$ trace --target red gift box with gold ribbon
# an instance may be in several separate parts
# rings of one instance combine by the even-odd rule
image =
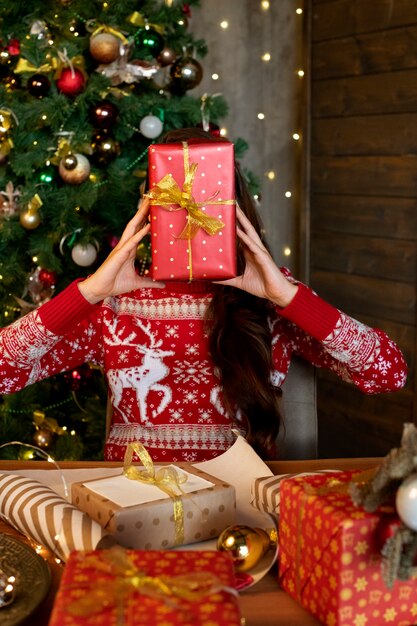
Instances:
[[[66,564],[48,626],[106,626],[119,624],[125,626],[148,626],[152,625],[181,626],[239,626],[241,622],[237,594],[234,589],[235,579],[232,559],[229,554],[212,551],[133,551],[116,547],[100,551],[72,552]]]
[[[227,279],[236,276],[236,222],[234,160],[234,146],[229,142],[202,143],[191,141],[173,144],[155,144],[150,146],[148,152],[149,194],[151,201],[151,240],[152,258],[151,275],[156,280],[173,280],[182,281]]]
[[[383,625],[409,626],[417,623],[417,580],[396,581],[392,588],[387,588],[382,578],[381,569],[382,560],[379,531],[388,512],[367,513],[352,502],[348,488],[350,481],[360,479],[361,472],[337,472],[332,474],[292,477],[281,482],[281,505],[279,527],[279,584],[305,608],[327,626],[379,626]]]

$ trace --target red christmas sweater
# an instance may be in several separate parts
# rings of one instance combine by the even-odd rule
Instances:
[[[85,300],[75,282],[51,300],[4,329],[0,332],[0,393],[9,394],[37,381],[87,362],[99,363],[107,377],[113,408],[112,426],[105,448],[106,460],[123,460],[126,443],[141,440],[155,461],[203,461],[223,453],[234,442],[236,423],[224,409],[219,379],[208,353],[204,317],[215,286],[209,283],[168,283],[164,289],[142,289],[92,305]],[[338,376],[370,394],[397,390],[405,384],[406,365],[399,349],[384,332],[361,324],[324,301],[308,287],[300,283],[298,292],[288,307],[272,309],[270,323],[272,337],[274,369],[271,373],[272,385],[280,386],[285,378],[293,352],[317,366],[333,370]]]

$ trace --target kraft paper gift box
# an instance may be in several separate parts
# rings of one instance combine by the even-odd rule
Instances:
[[[381,576],[381,557],[377,531],[383,512],[368,513],[354,505],[348,492],[348,485],[357,472],[337,472],[337,473],[288,478],[281,483],[281,498],[279,530],[279,578],[281,586],[321,622],[327,626],[409,626],[417,623],[417,580],[396,581],[392,589],[387,588]]]
[[[109,626],[119,624],[128,626],[240,626],[240,610],[234,587],[235,582],[232,558],[225,553],[202,551],[128,551],[121,548],[101,551],[72,552],[63,573],[50,620],[49,626]]]
[[[234,487],[186,463],[179,463],[172,467],[186,472],[187,480],[181,486],[184,494],[179,498],[182,510],[183,536],[181,540],[178,531],[178,518],[174,515],[176,505],[172,498],[156,486],[129,479],[122,474],[114,477],[76,483],[72,484],[72,503],[99,523],[119,544],[128,548],[143,549],[163,549],[182,544],[190,544],[216,538],[226,527],[235,523],[236,517],[236,500]]]
[[[151,234],[152,263],[150,271],[154,280],[177,280],[181,281],[226,279],[236,276],[236,223],[234,161],[234,146],[229,142],[204,143],[190,141],[182,144],[155,144],[149,147],[148,158]]]

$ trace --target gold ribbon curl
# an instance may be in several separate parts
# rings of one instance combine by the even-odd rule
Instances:
[[[237,596],[236,590],[224,585],[217,576],[209,572],[193,572],[189,574],[174,576],[150,576],[138,569],[130,555],[119,545],[99,553],[86,555],[80,563],[81,568],[93,568],[98,572],[111,575],[112,579],[88,582],[84,583],[88,588],[88,593],[82,597],[78,597],[66,607],[66,611],[72,615],[79,617],[85,617],[103,610],[108,607],[116,607],[119,619],[118,623],[123,623],[123,610],[126,597],[131,593],[136,592],[161,600],[170,607],[181,609],[178,599],[190,602],[200,601],[205,596],[223,591]],[[80,583],[64,585],[65,592],[75,588],[80,589]]]
[[[174,545],[180,545],[184,543],[184,515],[183,504],[181,498],[184,493],[181,486],[187,481],[187,474],[181,474],[173,467],[163,467],[156,471],[151,457],[144,446],[139,442],[135,442],[127,445],[124,460],[124,464],[123,473],[127,478],[155,486],[168,495],[173,500],[175,533]],[[140,469],[132,464],[133,454],[136,453],[145,469]]]
[[[236,200],[229,200],[213,201],[219,192],[215,193],[203,202],[196,202],[193,196],[192,190],[196,174],[198,163],[189,163],[189,148],[187,142],[182,142],[185,178],[182,190],[171,174],[166,175],[145,195],[150,198],[152,206],[157,205],[166,208],[171,211],[175,211],[183,209],[187,210],[187,223],[177,239],[188,239],[189,271],[189,280],[192,281],[192,258],[191,241],[201,227],[209,236],[217,234],[226,225],[220,219],[208,215],[199,208],[203,205],[234,205]]]

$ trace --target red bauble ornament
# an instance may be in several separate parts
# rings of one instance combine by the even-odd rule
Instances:
[[[7,45],[7,49],[10,55],[15,56],[19,55],[20,53],[20,43],[18,39],[11,39]]]
[[[57,284],[57,275],[55,272],[42,268],[39,272],[38,276],[39,280],[44,286],[51,287]]]
[[[56,84],[59,91],[65,95],[71,96],[79,94],[84,88],[86,80],[84,75],[79,69],[67,67],[62,70],[60,77],[57,79]]]

